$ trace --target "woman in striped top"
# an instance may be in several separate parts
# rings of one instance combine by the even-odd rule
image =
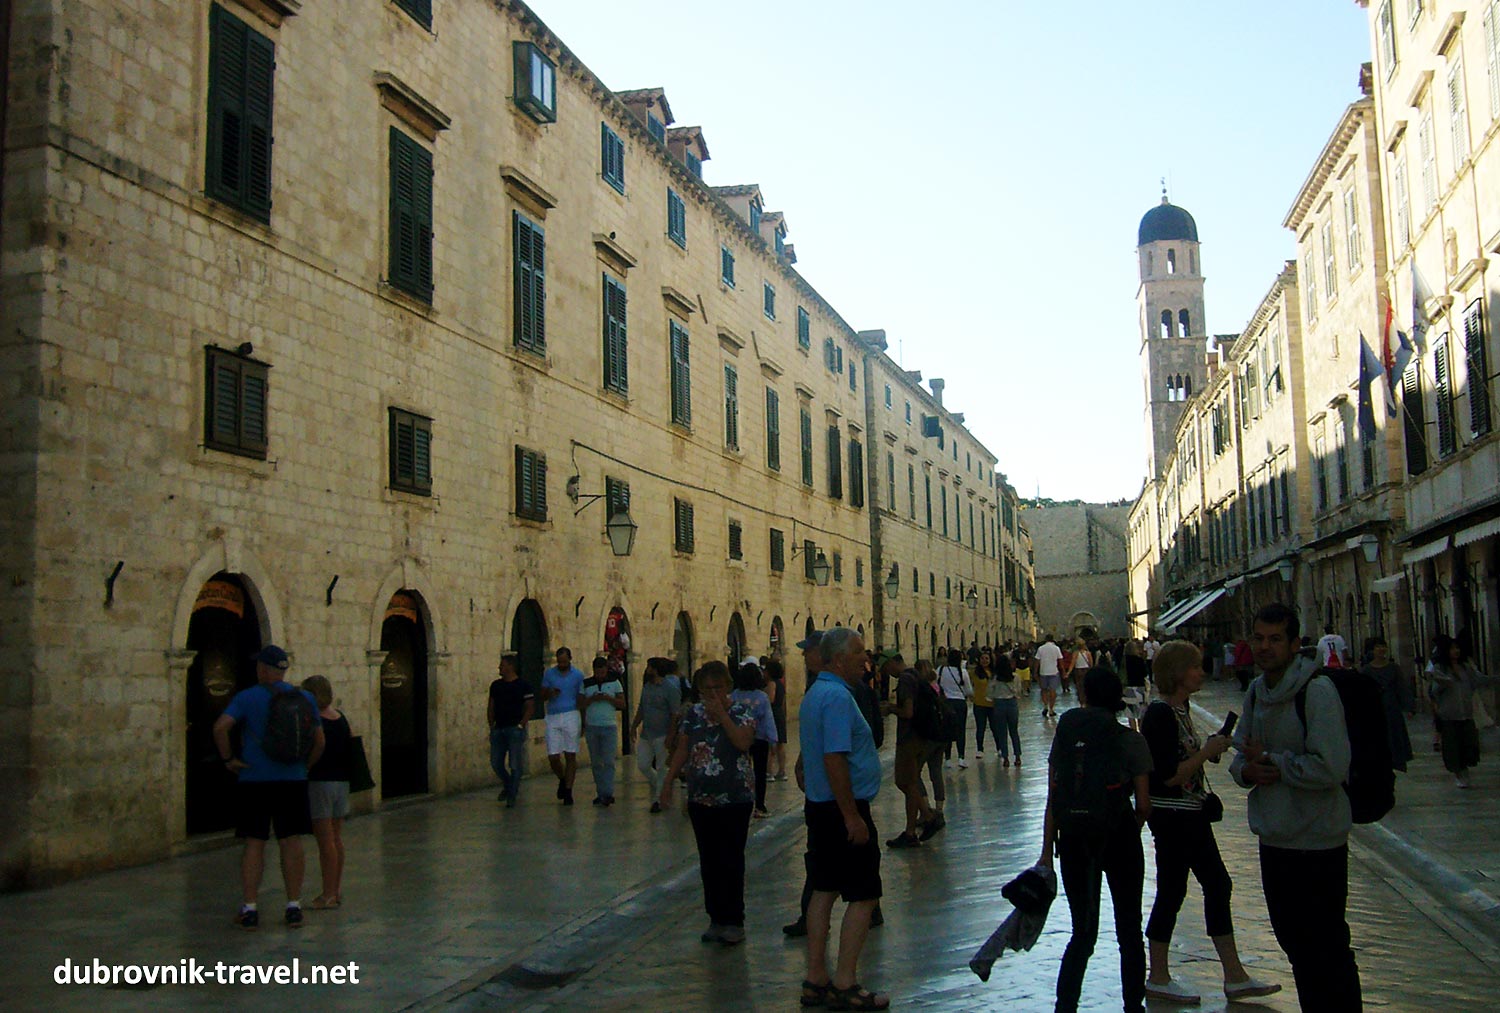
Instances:
[[[1162,645],[1152,663],[1152,673],[1160,698],[1146,709],[1139,728],[1152,752],[1153,767],[1149,780],[1151,806],[1149,824],[1155,841],[1157,893],[1146,929],[1149,951],[1147,997],[1196,1004],[1201,998],[1192,988],[1171,978],[1168,968],[1170,943],[1178,913],[1186,895],[1188,873],[1196,877],[1203,892],[1206,928],[1219,955],[1224,975],[1224,992],[1231,1001],[1279,992],[1280,986],[1252,979],[1240,963],[1233,933],[1230,902],[1232,884],[1217,847],[1211,824],[1218,816],[1205,811],[1205,804],[1222,814],[1222,805],[1211,795],[1204,769],[1206,763],[1217,760],[1230,747],[1229,737],[1215,734],[1202,741],[1192,721],[1189,697],[1201,687],[1205,678],[1200,650],[1191,643],[1178,640]]]

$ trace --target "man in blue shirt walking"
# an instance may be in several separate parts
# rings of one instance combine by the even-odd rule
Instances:
[[[808,828],[809,875],[813,891],[807,914],[807,974],[802,986],[802,1004],[842,1009],[886,1009],[889,998],[866,991],[857,981],[857,965],[882,888],[879,871],[880,855],[870,804],[880,788],[881,769],[871,730],[852,692],[862,675],[865,658],[863,639],[853,630],[837,626],[824,634],[820,645],[823,669],[804,697],[800,711],[800,738],[806,797],[805,817]],[[837,963],[831,975],[827,965],[827,948],[833,903],[840,895],[847,905],[841,927]]]
[[[546,705],[545,734],[549,765],[558,780],[557,798],[566,806],[573,805],[572,790],[576,774],[577,756],[581,732],[581,716],[578,705],[585,678],[584,674],[572,665],[572,656],[569,648],[561,646],[556,653],[556,665],[544,671],[541,686],[541,696]]]

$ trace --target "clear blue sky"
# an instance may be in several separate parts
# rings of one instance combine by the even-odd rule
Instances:
[[[785,213],[801,273],[858,329],[883,328],[905,367],[948,380],[945,401],[1000,458],[1000,467],[1023,495],[1109,500],[1136,496],[1145,473],[1134,245],[1139,218],[1160,200],[1160,178],[1169,177],[1172,200],[1195,215],[1202,241],[1209,334],[1240,330],[1295,247],[1281,221],[1346,105],[1358,98],[1358,67],[1370,59],[1367,13],[1352,0],[1265,0],[1249,5],[1195,0],[1082,0],[1072,3],[961,0],[765,0],[749,6],[686,0],[528,0],[537,13],[612,90],[664,86],[679,125],[702,125],[712,157],[703,171],[709,185],[759,183],[769,208]]]

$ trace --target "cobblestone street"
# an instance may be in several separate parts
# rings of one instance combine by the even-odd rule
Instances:
[[[53,984],[58,962],[175,963],[190,956],[206,963],[357,962],[359,985],[300,987],[295,999],[333,1008],[583,1010],[795,1009],[803,954],[779,929],[796,915],[803,837],[799,794],[791,782],[772,785],[773,817],[751,827],[746,945],[728,951],[698,942],[704,919],[691,831],[681,814],[648,815],[644,784],[627,758],[615,808],[557,806],[545,776],[527,782],[519,809],[503,810],[489,791],[396,808],[349,824],[345,908],[309,914],[306,928],[292,934],[279,925],[280,882],[273,873],[261,898],[266,924],[255,934],[232,928],[238,849],[225,848],[29,894],[0,897],[8,953],[0,978],[0,995],[19,1008],[197,1008],[288,1000],[272,986],[166,986],[143,990]],[[949,774],[948,829],[927,847],[883,855],[886,924],[873,932],[861,967],[866,984],[890,992],[898,1009],[1050,1009],[1057,966],[1070,926],[1061,898],[1035,950],[1002,958],[987,985],[967,970],[967,959],[1008,910],[998,887],[1036,858],[1049,732],[1032,703],[1022,705],[1026,765],[1005,770],[992,752]],[[1357,832],[1352,854],[1350,917],[1370,1009],[1489,1009],[1500,984],[1500,963],[1484,886],[1497,822],[1493,795],[1500,778],[1482,766],[1471,793],[1456,794],[1429,750],[1398,788],[1398,809],[1386,825]],[[1235,918],[1241,953],[1252,972],[1286,987],[1260,1009],[1295,1010],[1290,970],[1269,932],[1241,793],[1215,770],[1228,809],[1218,837],[1236,883]],[[1202,989],[1205,1010],[1225,1009],[1194,886],[1173,941],[1176,977]],[[1085,986],[1084,1009],[1119,1009],[1118,967],[1111,931],[1104,929]],[[883,837],[896,831],[900,799],[887,780],[875,809]],[[1220,684],[1200,697],[1210,713],[1234,705],[1238,695]],[[1409,849],[1436,850],[1443,864],[1421,874]],[[316,861],[310,857],[308,898],[316,893]],[[1148,842],[1146,909],[1154,893]],[[581,772],[578,797],[591,796]],[[1441,906],[1432,897],[1447,882]]]

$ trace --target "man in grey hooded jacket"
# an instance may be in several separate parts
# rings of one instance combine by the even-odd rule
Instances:
[[[1299,621],[1294,609],[1274,603],[1261,609],[1255,617],[1251,644],[1260,674],[1248,687],[1234,741],[1237,752],[1229,770],[1236,783],[1249,788],[1248,811],[1250,829],[1259,837],[1262,882],[1273,930],[1292,967],[1302,1009],[1336,1013],[1362,1010],[1361,988],[1347,921],[1348,835],[1352,824],[1350,803],[1341,785],[1349,773],[1351,753],[1341,701],[1330,679],[1314,677],[1316,663],[1298,655]],[[1305,689],[1305,724],[1297,712],[1296,698]]]

